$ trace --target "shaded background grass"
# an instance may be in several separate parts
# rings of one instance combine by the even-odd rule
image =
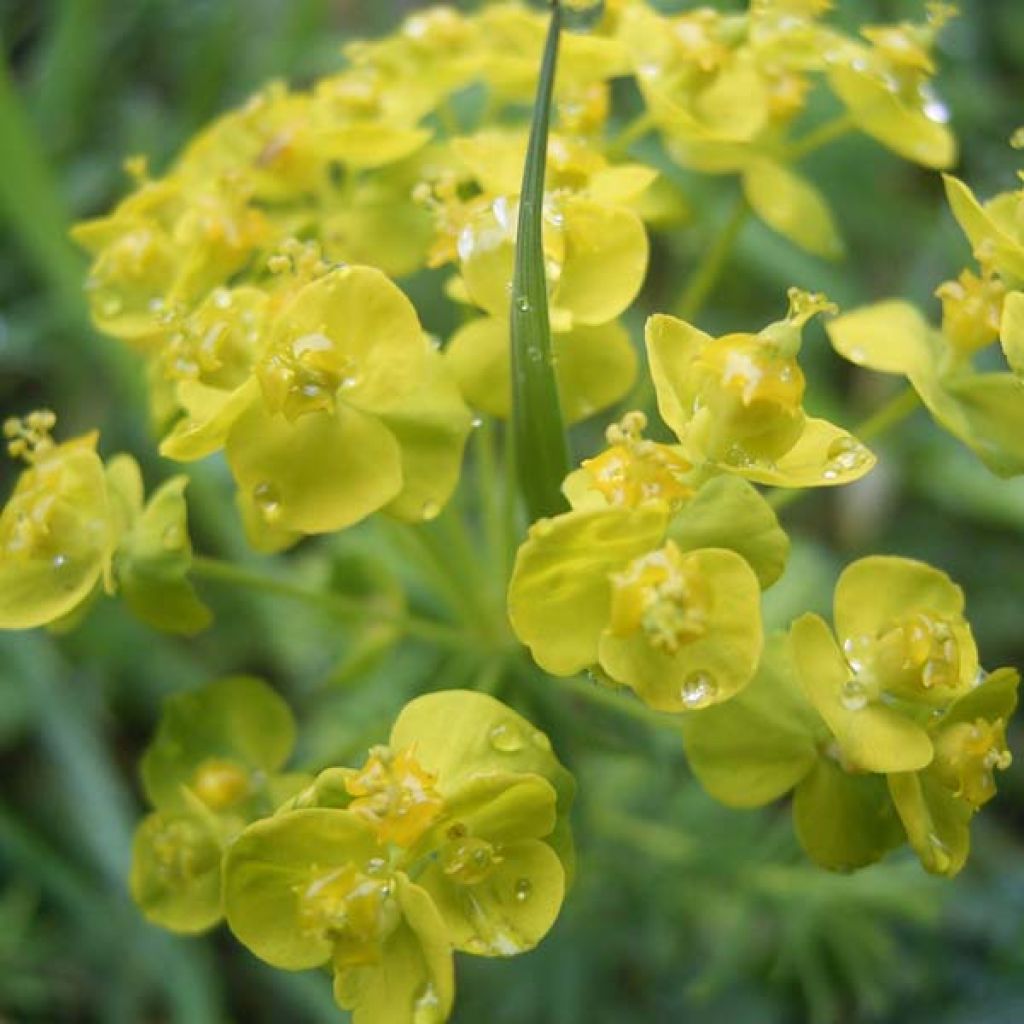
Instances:
[[[555,690],[511,696],[555,736],[557,747],[581,776],[581,876],[555,932],[539,951],[509,964],[460,959],[458,1022],[845,1021],[1014,1022],[1024,1019],[1024,768],[1003,775],[999,798],[979,817],[972,865],[953,885],[931,880],[905,855],[849,878],[808,868],[795,848],[785,807],[744,814],[720,809],[700,793],[680,759],[677,740],[568,702]],[[30,635],[0,638],[0,1019],[19,1021],[338,1021],[325,977],[271,972],[219,930],[203,940],[176,940],[146,926],[128,902],[124,882],[131,829],[141,809],[135,767],[164,694],[237,670],[268,676],[287,693],[306,727],[300,758],[311,764],[348,758],[384,733],[391,716],[411,692],[460,682],[460,668],[414,647],[395,652],[354,682],[343,671],[351,639],[326,620],[264,598],[213,591],[218,626],[192,642],[155,637],[111,603],[100,605],[81,631],[59,639]],[[107,209],[126,188],[122,159],[143,152],[159,170],[204,122],[275,75],[301,83],[337,65],[343,38],[385,31],[416,4],[385,0],[3,0],[0,19],[7,69],[0,86],[0,405],[5,415],[46,404],[60,411],[64,435],[99,426],[105,453],[129,449],[142,460],[150,484],[173,470],[154,456],[137,368],[115,344],[91,332],[80,294],[85,263],[65,239],[69,221]],[[935,561],[963,583],[986,664],[1024,663],[1024,482],[998,482],[921,414],[881,447],[881,467],[859,486],[810,497],[785,513],[797,539],[792,570],[768,600],[776,623],[808,607],[825,610],[838,567],[865,552],[896,552]],[[945,206],[938,177],[905,164],[865,139],[849,137],[808,164],[836,208],[851,256],[835,267],[804,256],[756,225],[749,225],[700,323],[709,330],[754,329],[780,314],[789,284],[824,290],[844,306],[899,293],[936,308],[929,293],[969,257]],[[963,16],[945,34],[941,87],[964,147],[959,173],[984,195],[1013,186],[1016,163],[1004,140],[1024,119],[1024,6],[1017,0],[965,0]],[[637,314],[669,304],[733,200],[734,182],[675,173],[702,218],[655,244],[651,275]],[[854,371],[833,356],[819,331],[804,349],[813,409],[850,426],[886,399],[892,382]],[[223,468],[215,462],[197,467],[190,493],[197,546],[226,557],[251,559],[238,536]],[[359,531],[341,541],[302,549],[294,572],[343,576],[363,544]],[[842,0],[839,18],[851,24],[916,13],[916,3]]]

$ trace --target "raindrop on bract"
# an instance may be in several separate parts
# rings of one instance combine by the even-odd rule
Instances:
[[[281,511],[280,495],[277,489],[272,483],[264,481],[256,485],[252,491],[252,498],[265,523],[272,524],[280,519]]]
[[[534,746],[539,749],[545,751],[551,751],[552,747],[551,743],[547,735],[537,729],[531,736],[531,740]]]
[[[524,877],[518,879],[515,883],[513,891],[515,901],[519,903],[525,903],[529,898],[533,890],[533,886],[529,879]]]
[[[427,981],[417,991],[413,1006],[413,1024],[441,1024],[443,1017],[440,1006],[440,1000],[433,983]]]
[[[868,694],[865,685],[854,677],[841,684],[840,693],[840,702],[847,711],[855,711],[863,709],[868,704]]]
[[[827,459],[835,469],[843,471],[853,471],[865,463],[868,457],[867,451],[861,443],[853,436],[847,435],[838,438],[831,443],[826,453]]]
[[[505,753],[513,753],[523,748],[523,738],[519,728],[514,722],[506,722],[493,726],[488,734],[489,743],[495,750]]]
[[[680,692],[680,699],[686,708],[699,708],[713,700],[717,694],[717,686],[712,676],[703,670],[691,674],[685,681]]]

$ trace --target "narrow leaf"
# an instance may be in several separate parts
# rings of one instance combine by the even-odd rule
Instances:
[[[545,47],[534,110],[520,199],[511,310],[511,349],[514,446],[520,485],[531,519],[557,514],[567,508],[560,486],[568,471],[569,457],[553,362],[542,238],[542,221],[548,129],[562,15],[558,3],[554,4]]]

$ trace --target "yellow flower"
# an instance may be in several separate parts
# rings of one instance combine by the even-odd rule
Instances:
[[[797,360],[803,325],[815,314],[835,309],[824,297],[791,289],[788,317],[763,329],[759,334],[731,334],[715,340],[684,321],[660,314],[647,321],[647,349],[661,416],[678,437],[688,459],[697,465],[737,474],[759,483],[796,487],[839,485],[860,478],[873,467],[875,460],[870,451],[850,435],[825,420],[808,417],[803,409],[804,377]]]
[[[3,426],[10,453],[27,462],[0,516],[0,629],[23,629],[55,623],[83,607],[93,593],[102,586],[113,589],[112,560],[118,538],[114,513],[109,499],[103,465],[96,450],[98,436],[95,432],[58,444],[49,436],[57,418],[49,411],[32,413],[23,420],[8,419]]]

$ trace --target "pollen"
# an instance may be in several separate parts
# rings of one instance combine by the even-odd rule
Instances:
[[[441,813],[443,800],[434,787],[435,776],[421,767],[410,748],[396,753],[387,747],[373,747],[363,768],[346,781],[346,790],[355,798],[349,806],[351,811],[364,819],[373,827],[380,842],[406,847],[412,846]]]
[[[693,561],[682,554],[674,542],[668,541],[664,547],[634,560],[625,571],[612,576],[613,597],[610,624],[613,633],[622,636],[641,631],[653,648],[674,655],[683,645],[700,637],[706,632],[710,608],[710,598],[705,581],[697,574]]]

